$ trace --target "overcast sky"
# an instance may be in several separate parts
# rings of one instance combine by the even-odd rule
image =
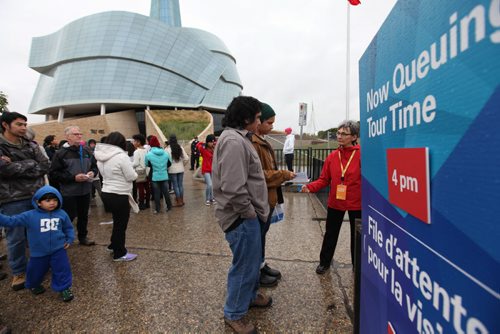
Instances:
[[[277,113],[275,129],[293,128],[295,133],[299,133],[298,120],[299,102],[305,102],[309,104],[307,133],[335,127],[346,116],[346,32],[347,0],[180,0],[182,26],[202,29],[214,34],[223,40],[236,59],[239,73],[244,87],[243,94],[253,96],[271,105]],[[26,114],[40,74],[28,67],[29,54],[32,37],[51,34],[70,22],[84,16],[105,11],[120,10],[149,15],[150,0],[85,0],[79,1],[57,0],[0,0],[0,90],[7,94],[10,110]],[[351,24],[350,118],[359,120],[358,61],[397,0],[362,0],[362,5],[350,8]],[[44,117],[27,115],[30,123],[42,122]]]

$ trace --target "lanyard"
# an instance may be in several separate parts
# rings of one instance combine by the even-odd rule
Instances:
[[[344,181],[344,177],[347,170],[354,156],[356,151],[353,151],[349,159],[345,168],[343,166],[341,157],[340,150],[338,152],[340,164],[342,174],[341,175],[341,181]]]
[[[81,168],[82,172],[84,172],[83,155],[83,146],[81,143],[79,146],[79,155]]]

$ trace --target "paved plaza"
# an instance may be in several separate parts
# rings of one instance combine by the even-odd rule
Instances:
[[[96,205],[91,207],[88,235],[98,243],[93,247],[86,247],[75,244],[68,250],[73,272],[73,291],[76,299],[69,303],[64,303],[50,290],[48,280],[44,283],[47,293],[35,297],[27,289],[15,293],[10,287],[10,277],[0,282],[0,320],[13,329],[13,333],[43,332],[134,333],[185,332],[229,333],[233,331],[223,322],[223,306],[225,298],[227,272],[231,262],[231,252],[214,217],[214,207],[204,206],[204,183],[191,180],[192,172],[186,171],[185,176],[185,206],[155,215],[151,209],[132,214],[127,231],[127,249],[138,254],[137,260],[129,263],[114,263],[106,249],[113,226],[99,224],[112,219],[105,211],[98,197]],[[348,222],[343,225],[337,249],[334,268],[321,277],[315,273],[324,230],[324,222],[318,223],[312,219],[327,215],[314,195],[285,192],[286,221],[271,226],[267,243],[267,260],[271,267],[281,270],[283,277],[277,287],[261,289],[273,297],[273,306],[267,309],[251,309],[247,316],[261,332],[312,332],[351,333],[353,310],[353,275],[350,263]],[[0,252],[5,254],[5,239],[0,244]],[[3,262],[4,270],[8,266]]]

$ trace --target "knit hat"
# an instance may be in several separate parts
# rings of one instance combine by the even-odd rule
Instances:
[[[149,141],[149,145],[152,147],[160,147],[160,143],[157,137],[153,135],[153,136],[150,137]]]
[[[206,143],[210,142],[214,142],[216,138],[215,137],[213,134],[208,134],[210,135],[207,135],[206,139]]]
[[[287,135],[292,133],[292,128],[288,127],[290,128],[287,128],[284,130]]]
[[[271,106],[265,103],[261,102],[261,112],[260,121],[263,122],[268,119],[276,115],[275,111],[273,110]]]

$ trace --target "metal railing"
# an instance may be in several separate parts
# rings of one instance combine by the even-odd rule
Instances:
[[[304,149],[295,149],[294,151],[293,170],[296,172],[304,172],[313,180],[318,179],[324,161],[329,154],[333,150],[327,149],[320,149],[306,148]],[[284,157],[283,150],[281,149],[275,149],[275,153],[278,166],[278,169],[285,169],[287,168]]]
[[[314,149],[309,147],[304,149],[295,149],[294,151],[293,168],[294,172],[304,172],[307,174],[311,181],[313,181],[319,178],[322,169],[327,156],[334,150],[332,149]],[[275,153],[278,169],[287,169],[282,149],[274,149]],[[331,187],[326,187],[315,194],[326,209],[327,205],[328,194]]]

